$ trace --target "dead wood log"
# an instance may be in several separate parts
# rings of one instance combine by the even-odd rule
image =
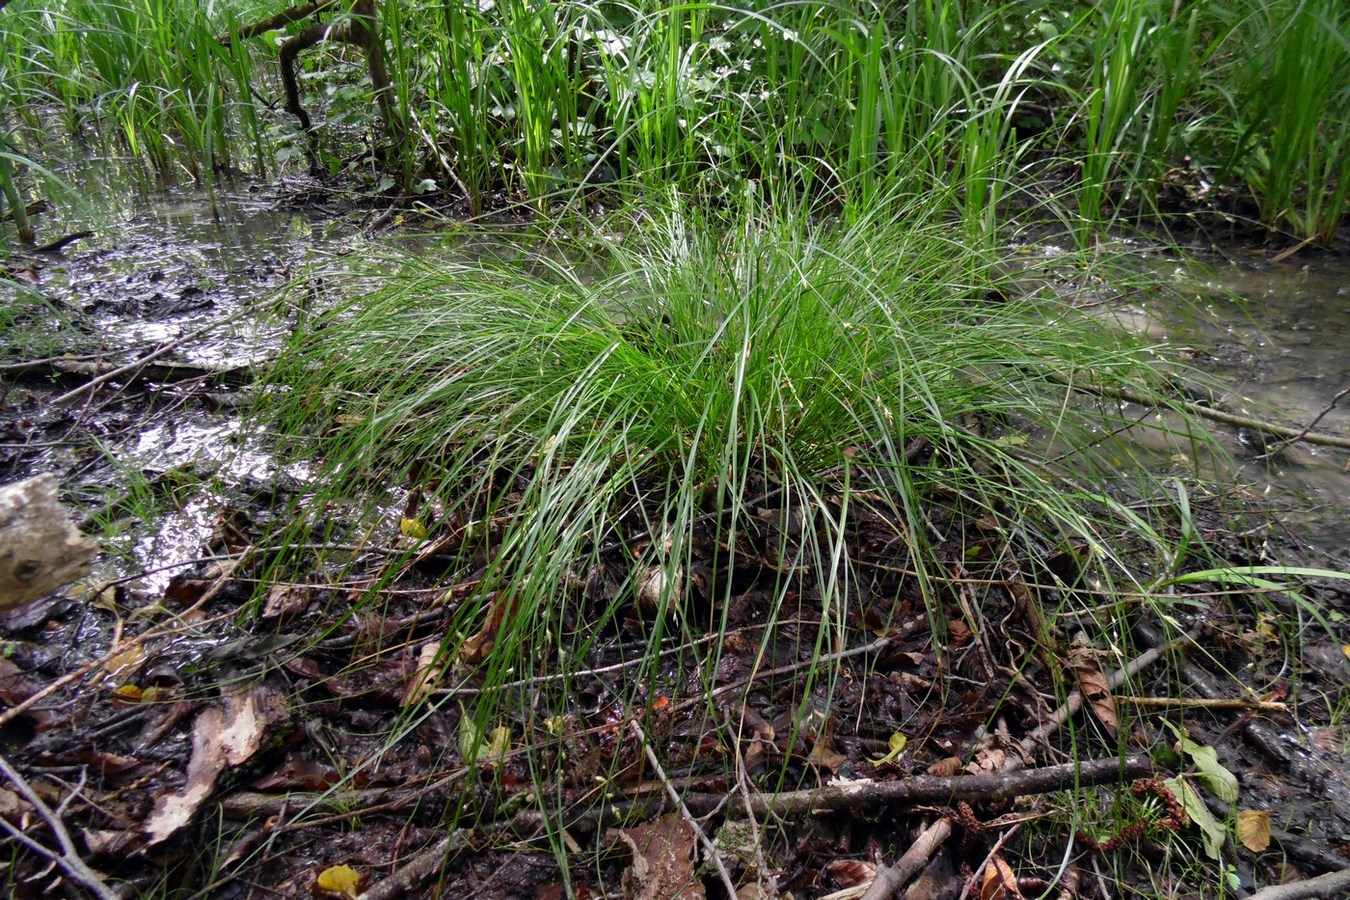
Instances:
[[[378,35],[377,0],[354,0],[347,15],[334,22],[316,22],[282,42],[279,57],[286,110],[296,117],[306,135],[311,171],[319,171],[317,138],[313,124],[301,101],[296,65],[299,53],[323,41],[352,44],[362,50],[372,82],[382,127],[387,138],[395,147],[403,142],[402,119],[395,105],[393,88],[384,59],[382,43]],[[314,0],[296,6],[217,38],[222,44],[229,45],[236,40],[251,38],[325,13],[338,5],[336,0]]]
[[[87,573],[90,559],[97,548],[75,528],[57,496],[57,479],[48,472],[30,479],[0,488],[0,610],[22,606],[42,598]]]

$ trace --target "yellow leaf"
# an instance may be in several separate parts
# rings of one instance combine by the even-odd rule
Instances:
[[[903,752],[907,745],[907,736],[902,733],[897,732],[892,734],[888,740],[888,751],[884,756],[871,760],[873,764],[879,765],[893,761]]]
[[[426,528],[421,522],[414,518],[406,517],[402,517],[400,523],[400,530],[403,536],[419,540],[425,539],[427,533]]]
[[[1341,649],[1344,655],[1348,658],[1350,658],[1350,644],[1343,644]]]
[[[1239,811],[1237,825],[1237,835],[1242,844],[1250,850],[1257,853],[1263,852],[1269,847],[1271,840],[1271,819],[1269,811],[1244,809]]]
[[[509,752],[511,744],[511,729],[505,726],[498,726],[490,732],[488,742],[484,749],[483,758],[494,761],[502,759]]]
[[[117,678],[124,679],[129,677],[145,662],[145,652],[141,644],[135,644],[112,657],[104,665],[103,669],[94,678],[95,684],[110,678]]]
[[[336,865],[323,870],[318,876],[316,882],[316,887],[321,890],[354,900],[357,896],[360,880],[360,875],[355,869],[346,865]]]
[[[141,688],[134,684],[124,684],[117,687],[113,694],[120,699],[132,702],[138,702],[143,699],[143,693]]]

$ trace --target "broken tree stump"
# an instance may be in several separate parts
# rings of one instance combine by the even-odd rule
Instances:
[[[90,560],[97,548],[77,530],[57,496],[57,479],[48,473],[0,488],[0,611],[26,605],[48,595],[67,584],[87,574]]]

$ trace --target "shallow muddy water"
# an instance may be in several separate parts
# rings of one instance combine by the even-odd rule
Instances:
[[[48,353],[95,353],[120,363],[230,316],[230,323],[176,349],[164,360],[229,371],[261,362],[276,351],[292,320],[278,292],[301,279],[319,293],[341,281],[345,256],[371,247],[361,228],[374,214],[313,207],[283,208],[267,188],[244,184],[206,194],[189,190],[142,196],[93,191],[81,211],[39,223],[50,236],[90,227],[96,233],[59,254],[34,258],[26,287],[0,281],[11,303],[39,297],[63,313],[25,326],[40,333]],[[11,386],[0,402],[0,422],[8,422],[8,433],[0,442],[0,480],[8,481],[41,471],[54,471],[85,512],[105,511],[105,576],[159,568],[143,587],[158,590],[173,572],[167,566],[197,558],[232,495],[256,494],[259,485],[278,476],[262,435],[250,434],[238,411],[243,397],[227,388],[170,386],[136,391],[43,421],[40,409],[63,385],[48,388],[30,378]],[[1195,367],[1217,379],[1234,409],[1294,426],[1314,421],[1350,379],[1350,258],[1306,251],[1282,262],[1269,262],[1270,253],[1235,251],[1227,261],[1209,253],[1193,259],[1151,257],[1175,276],[1190,304],[1149,301],[1136,310],[1143,326],[1167,337],[1166,357]],[[1242,462],[1241,478],[1266,495],[1286,532],[1328,563],[1350,565],[1350,476],[1346,452],[1299,445],[1267,458],[1234,429],[1216,425],[1216,432]],[[1344,398],[1316,424],[1319,431],[1350,435],[1350,398]],[[0,363],[22,362],[38,350],[0,341]]]
[[[1315,422],[1314,431],[1350,437],[1350,395],[1336,397],[1350,387],[1350,256],[1306,250],[1283,261],[1271,261],[1276,252],[1235,249],[1222,260],[1214,254],[1178,262],[1176,273],[1184,285],[1193,285],[1194,305],[1149,310],[1161,319],[1179,356],[1216,380],[1223,391],[1221,399],[1236,412],[1302,429]],[[1266,494],[1275,507],[1288,509],[1280,519],[1298,537],[1345,566],[1350,563],[1350,452],[1301,442],[1270,454],[1252,434],[1219,425],[1215,430],[1242,465],[1240,475]]]

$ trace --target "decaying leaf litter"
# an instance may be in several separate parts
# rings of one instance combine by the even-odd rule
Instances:
[[[1093,549],[1085,542],[1052,549],[972,511],[958,486],[929,485],[916,522],[897,516],[893,480],[866,466],[866,456],[821,474],[816,505],[788,501],[771,462],[731,491],[709,486],[674,577],[645,564],[662,535],[652,504],[662,485],[638,481],[615,504],[611,530],[559,585],[560,630],[594,633],[583,658],[561,673],[549,634],[538,634],[539,666],[486,678],[511,598],[479,596],[476,585],[529,494],[536,466],[480,475],[456,514],[435,511],[436,473],[388,486],[408,502],[305,581],[277,579],[271,533],[239,519],[211,536],[205,561],[159,592],[59,605],[10,624],[3,721],[15,769],[3,819],[32,840],[11,872],[13,891],[180,891],[208,896],[291,895],[690,896],[710,895],[883,896],[917,877],[909,896],[1097,895],[1121,881],[1182,896],[1217,895],[1206,853],[1223,856],[1243,884],[1278,856],[1291,879],[1334,868],[1339,837],[1350,830],[1338,729],[1318,710],[1240,686],[1278,684],[1285,648],[1275,618],[1300,615],[1309,597],[1330,615],[1346,597],[1325,585],[1297,595],[1200,583],[1169,588],[1180,600],[1160,621],[1141,598],[1124,598],[1131,615],[1103,621],[1058,599],[1105,594],[1086,575]],[[1239,565],[1268,563],[1262,546],[1229,536],[1225,518],[1196,501],[1197,525]],[[849,559],[849,606],[830,601],[839,573],[802,565],[805,543],[837,544]],[[1194,855],[1195,881],[1148,885],[1152,855]],[[1341,691],[1345,661],[1323,642],[1324,668],[1312,690]],[[918,468],[943,453],[942,441],[921,435],[899,449]],[[909,549],[918,526],[942,577],[918,569]],[[115,619],[114,640],[86,641],[91,615]],[[998,437],[1016,432],[1003,422],[971,420],[959,426]],[[1317,798],[1289,816],[1280,804],[1293,792]],[[484,690],[505,698],[491,708],[477,703]],[[1304,722],[1307,747],[1287,736]],[[64,686],[26,707],[62,675]]]

